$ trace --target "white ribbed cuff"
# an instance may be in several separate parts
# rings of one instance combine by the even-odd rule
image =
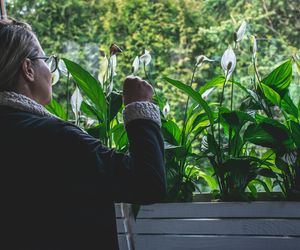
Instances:
[[[127,125],[130,121],[138,119],[148,119],[153,121],[159,125],[160,128],[161,126],[160,111],[158,106],[151,102],[145,101],[139,101],[137,102],[133,102],[125,106],[125,108],[123,111],[123,116],[124,124]]]

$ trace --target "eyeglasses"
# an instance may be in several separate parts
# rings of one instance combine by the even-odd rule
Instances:
[[[54,55],[50,55],[52,56],[43,56],[31,58],[28,59],[33,60],[40,59],[44,60],[44,61],[47,65],[51,73],[55,72],[58,67],[58,58]]]

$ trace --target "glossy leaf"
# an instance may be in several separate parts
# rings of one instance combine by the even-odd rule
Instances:
[[[124,149],[128,144],[128,137],[125,129],[124,124],[120,123],[116,125],[110,130],[111,135],[112,133],[113,135],[114,142],[115,144],[117,149],[120,150]]]
[[[244,140],[251,142],[255,144],[275,149],[281,152],[288,150],[293,150],[293,141],[290,134],[288,129],[282,124],[275,120],[270,119],[265,117],[259,124],[253,124],[249,125],[244,134]]]
[[[279,106],[280,106],[281,99],[279,94],[270,87],[262,83],[260,84],[261,88],[261,89],[263,93],[267,100],[268,100],[273,104]]]
[[[287,91],[290,84],[292,80],[292,59],[289,59],[289,60],[285,62],[275,69],[265,78],[262,81],[264,84],[270,87],[278,93],[282,98]]]
[[[213,115],[213,114],[209,106],[205,100],[201,97],[201,94],[195,91],[189,86],[179,81],[171,79],[167,77],[163,77],[163,79],[174,86],[183,91],[187,94],[198,103],[200,104],[203,109],[204,109],[208,116],[209,120],[212,126],[214,124]]]
[[[231,111],[227,112],[223,112],[221,115],[224,120],[234,129],[237,130],[241,129],[243,125],[247,122],[255,122],[255,120],[253,117],[246,113],[241,111]]]
[[[65,58],[63,58],[64,61],[69,72],[72,76],[78,85],[79,87],[84,93],[93,103],[97,109],[97,111],[98,115],[102,117],[104,121],[105,119],[107,109],[107,105],[105,97],[102,89],[99,82],[89,73],[76,63],[69,60]]]
[[[207,137],[208,149],[209,153],[210,153],[214,155],[219,155],[219,150],[218,145],[214,138],[211,134],[208,134]]]
[[[273,178],[276,178],[277,176],[273,171],[267,168],[261,168],[257,170],[257,174],[261,176]]]
[[[298,109],[293,102],[288,93],[287,94],[286,93],[281,101],[281,108],[286,112],[291,115],[295,118],[297,119],[298,117],[298,113],[299,115]]]
[[[298,149],[300,149],[300,127],[299,123],[297,123],[293,121],[291,121],[290,124],[290,126],[292,133],[291,132],[294,141]]]
[[[254,144],[260,145],[265,147],[274,148],[276,145],[276,140],[268,133],[258,124],[250,124],[244,133],[244,140],[250,142]]]
[[[89,134],[98,139],[102,141],[103,141],[106,136],[106,129],[104,125],[105,124],[98,124],[94,126],[87,129],[86,130],[88,133]]]
[[[55,115],[63,120],[67,120],[67,115],[65,111],[61,105],[53,98],[52,98],[51,102],[47,105],[45,106],[48,111]]]
[[[123,103],[122,99],[122,95],[118,93],[114,92],[111,92],[110,96],[107,98],[111,98],[110,103],[110,121],[114,119],[121,108]]]
[[[99,121],[99,122],[103,122],[103,119],[102,121],[100,116],[99,118],[97,111],[94,107],[90,105],[85,101],[83,101],[81,105],[81,111],[86,115],[89,117],[91,117]]]
[[[191,172],[191,176],[194,175],[198,178],[203,178],[207,184],[210,188],[212,190],[216,190],[218,187],[216,180],[211,176],[206,173],[202,171],[198,168],[197,167],[193,167],[193,172]],[[192,168],[190,167],[186,169]]]
[[[169,120],[162,123],[162,128],[165,139],[170,143],[174,145],[179,145],[180,143],[181,130],[180,130],[178,126],[174,121],[170,120]]]
[[[201,95],[206,91],[212,88],[217,87],[222,87],[224,83],[225,79],[225,77],[223,76],[218,76],[216,77],[211,80],[210,80],[204,84],[204,85],[200,87],[199,92]]]

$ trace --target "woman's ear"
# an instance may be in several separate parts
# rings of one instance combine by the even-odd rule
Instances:
[[[32,62],[30,59],[26,58],[22,63],[21,67],[23,76],[25,80],[30,81],[28,82],[33,82],[35,78],[34,75],[34,70]]]

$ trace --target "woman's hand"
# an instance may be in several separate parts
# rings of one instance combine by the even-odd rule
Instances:
[[[124,105],[126,105],[133,102],[140,101],[151,101],[154,92],[152,87],[148,82],[143,80],[139,77],[133,76],[127,76],[125,80],[123,86],[123,99]]]

